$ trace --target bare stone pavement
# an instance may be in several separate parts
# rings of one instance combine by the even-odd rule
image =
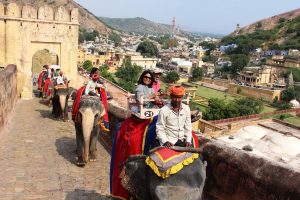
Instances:
[[[13,112],[12,112],[10,121],[6,129],[0,133],[0,200],[27,200],[40,199],[44,200],[48,199],[55,200],[104,200],[109,199],[109,175],[110,155],[100,143],[97,144],[97,162],[90,163],[84,168],[77,167],[75,150],[76,146],[74,126],[72,122],[64,122],[52,118],[51,113],[51,108],[41,103],[39,99],[35,98],[31,100],[19,100]]]

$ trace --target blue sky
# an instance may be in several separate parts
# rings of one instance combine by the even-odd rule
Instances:
[[[152,21],[171,24],[171,21],[174,15],[180,27],[186,30],[219,34],[230,34],[235,28],[238,22],[242,27],[258,20],[289,11],[300,8],[300,0],[74,0],[98,16],[118,18],[137,17],[143,17]]]

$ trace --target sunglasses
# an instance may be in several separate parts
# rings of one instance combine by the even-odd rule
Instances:
[[[143,77],[151,80],[152,78],[153,77],[145,76]]]

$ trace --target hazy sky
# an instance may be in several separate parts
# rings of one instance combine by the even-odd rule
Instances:
[[[258,20],[289,11],[300,8],[300,0],[74,0],[98,16],[118,18],[135,17],[143,17],[152,21],[170,24],[174,15],[180,27],[186,30],[212,33],[227,34],[233,31],[238,23],[243,27]]]

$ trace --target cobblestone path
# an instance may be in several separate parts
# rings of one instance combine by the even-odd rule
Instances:
[[[97,145],[97,162],[90,163],[84,168],[80,168],[75,165],[76,157],[75,150],[76,146],[75,137],[75,131],[72,122],[64,122],[53,119],[51,115],[51,108],[39,102],[40,100],[36,98],[28,101],[21,100],[17,103],[16,107],[12,114],[10,122],[6,129],[0,135],[0,200],[6,200],[17,199],[15,200],[49,199],[54,200],[58,199],[69,200],[87,200],[92,199],[103,200],[108,199],[109,191],[109,173],[110,155],[99,142]]]

